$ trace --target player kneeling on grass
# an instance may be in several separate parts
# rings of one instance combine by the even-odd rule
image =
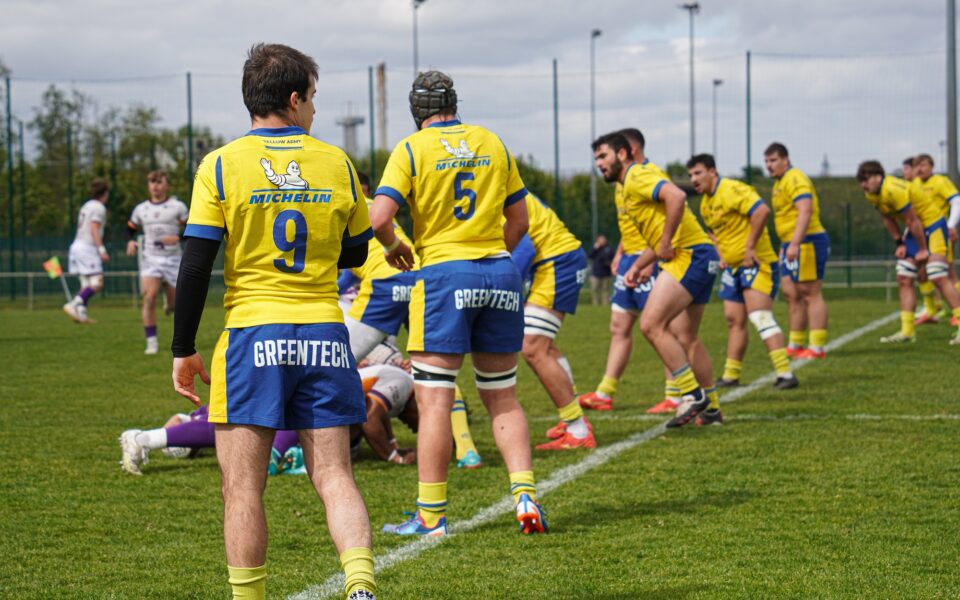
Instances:
[[[881,338],[882,343],[909,343],[915,341],[914,312],[917,300],[914,284],[919,268],[925,268],[928,278],[939,290],[954,316],[960,317],[960,294],[951,283],[948,277],[946,221],[936,206],[922,190],[901,179],[886,174],[880,162],[871,160],[859,164],[857,179],[868,200],[880,213],[886,228],[896,244],[895,255],[898,260],[896,268],[901,309],[901,328],[899,332]],[[950,341],[951,346],[960,344],[960,329]]]
[[[680,427],[699,417],[698,424],[722,423],[717,393],[713,385],[712,367],[708,353],[698,336],[699,325],[711,294],[719,259],[714,245],[686,204],[686,194],[667,179],[661,170],[648,162],[636,163],[630,153],[628,142],[621,134],[606,134],[592,143],[596,165],[607,181],[622,182],[625,213],[633,220],[648,246],[625,274],[625,283],[632,288],[640,284],[642,271],[659,259],[660,271],[640,318],[640,328],[669,370],[682,395],[682,402],[675,417],[668,422],[667,427]]]
[[[726,265],[722,273],[719,296],[723,301],[729,332],[726,363],[723,376],[717,382],[717,387],[727,387],[739,384],[740,371],[747,346],[746,319],[751,321],[766,346],[777,375],[775,389],[797,388],[798,381],[791,371],[783,334],[772,313],[772,300],[776,296],[779,273],[777,257],[773,250],[766,224],[771,211],[753,187],[733,179],[719,177],[713,156],[707,154],[692,156],[687,165],[692,185],[697,192],[703,194],[699,210],[706,226],[713,234],[722,261]]]
[[[539,199],[530,194],[525,199],[529,223],[528,234],[535,251],[532,264],[532,281],[524,310],[524,333],[522,354],[527,363],[538,377],[558,410],[561,422],[546,433],[553,441],[536,446],[537,450],[565,450],[597,447],[592,429],[583,415],[583,410],[575,398],[573,379],[569,364],[554,342],[566,314],[575,314],[580,290],[586,278],[587,260],[580,243],[567,229],[554,212]]]

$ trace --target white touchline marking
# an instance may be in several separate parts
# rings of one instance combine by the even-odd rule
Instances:
[[[537,482],[538,496],[542,496],[559,487],[574,480],[625,452],[666,432],[666,419],[659,417],[664,420],[650,429],[632,435],[620,441],[600,448],[584,457],[581,461],[556,470],[548,479]],[[513,509],[513,499],[511,495],[506,495],[495,503],[483,509],[467,520],[455,522],[449,527],[447,536],[434,538],[420,537],[407,544],[395,548],[375,559],[375,572],[379,572],[401,563],[415,558],[424,551],[442,542],[446,538],[466,532],[497,518]],[[290,596],[288,600],[319,600],[343,593],[344,575],[339,572],[321,584],[312,586],[296,594]],[[828,343],[825,350],[829,353],[898,318],[900,312],[894,312],[847,333]],[[733,402],[756,390],[774,383],[777,373],[771,372],[742,387],[736,388],[723,396],[723,404]],[[792,370],[798,370],[810,364],[811,360],[792,361]],[[859,416],[869,418],[869,414]]]

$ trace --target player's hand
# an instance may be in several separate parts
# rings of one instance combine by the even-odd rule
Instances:
[[[210,385],[210,375],[206,372],[203,360],[199,353],[195,353],[189,357],[174,358],[173,362],[172,377],[174,389],[179,394],[190,400],[197,407],[201,407],[201,401],[196,392],[195,381],[195,375],[199,375],[204,384]]]
[[[926,262],[930,256],[929,250],[925,249],[922,249],[917,251],[913,259],[919,264]]]
[[[785,252],[785,256],[786,260],[793,262],[797,261],[799,257],[799,244],[790,244]]]
[[[132,256],[136,255],[138,243],[134,240],[130,240],[127,244],[126,253],[127,256]]]
[[[624,283],[627,287],[634,288],[641,284],[639,263],[635,262],[624,275]]]
[[[651,264],[639,271],[638,277],[639,285],[647,282],[653,277],[653,273],[655,268],[655,264],[651,262]]]
[[[898,259],[902,259],[906,258],[906,254],[907,252],[905,244],[897,244],[895,251],[895,257]]]
[[[667,239],[662,239],[657,252],[657,257],[664,262],[668,262],[673,259],[675,255],[675,251],[671,241]]]
[[[954,243],[958,241],[958,236],[957,229],[955,228],[948,228],[948,236],[950,243]]]
[[[757,263],[757,258],[756,254],[755,249],[751,248],[746,248],[745,250],[744,259],[742,263],[744,267],[750,268],[754,267]],[[721,269],[722,268],[726,268],[726,265],[722,265]]]
[[[616,252],[612,260],[610,268],[612,273],[617,273],[618,271],[619,265],[623,255],[622,253]]]
[[[400,457],[400,461],[398,461],[398,464],[410,465],[416,463],[416,450],[411,448],[407,449],[402,448],[398,450]]]
[[[414,263],[413,253],[410,247],[402,241],[392,252],[385,252],[385,258],[389,265],[401,271],[408,271],[412,270]]]
[[[110,258],[109,254],[105,251],[100,251],[99,253],[102,261],[105,262],[109,262]]]

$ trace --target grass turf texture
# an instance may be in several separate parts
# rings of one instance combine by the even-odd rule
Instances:
[[[960,349],[947,347],[948,327],[920,327],[918,343],[904,347],[879,346],[878,337],[897,328],[895,321],[798,372],[802,387],[788,392],[761,389],[726,407],[727,426],[703,430],[690,427],[655,438],[543,497],[553,532],[543,537],[521,537],[509,513],[377,575],[382,598],[536,598],[957,597],[960,593],[957,505],[960,470],[955,459],[960,419],[908,420],[896,416],[958,414],[955,380]],[[91,312],[99,324],[75,327],[58,311],[0,311],[0,359],[3,365],[0,453],[3,466],[0,578],[11,597],[221,598],[229,596],[223,555],[218,470],[211,452],[193,461],[168,459],[155,451],[141,478],[119,471],[117,437],[123,429],[159,427],[171,413],[188,411],[191,405],[172,393],[167,356],[144,357],[137,311],[95,302]],[[321,506],[305,477],[270,477],[265,498],[271,537],[267,587],[271,597],[284,597],[326,580],[339,569]],[[460,379],[473,411],[473,434],[485,462],[482,470],[450,472],[450,520],[464,520],[507,494],[509,483],[466,368]],[[646,342],[638,342],[612,413],[593,414],[601,447],[654,425],[642,412],[662,396],[662,371]],[[384,522],[398,522],[416,499],[416,470],[376,461],[366,448],[355,470],[376,532]],[[603,371],[608,310],[582,305],[557,340],[571,360],[581,392],[592,389]],[[896,310],[895,303],[836,296],[831,303],[832,338]],[[539,443],[557,415],[535,377],[522,366],[518,391],[531,420],[531,442]],[[703,332],[717,372],[722,368],[725,333],[719,302],[709,306]],[[540,480],[585,454],[535,452],[535,473]],[[753,333],[742,380],[749,381],[770,371],[769,360]],[[222,312],[210,305],[197,344],[208,359],[221,324]],[[374,533],[376,555],[410,541]],[[168,344],[171,322],[160,321],[161,345]],[[398,424],[401,443],[413,445],[413,436]],[[777,319],[786,323],[784,304],[777,303]]]

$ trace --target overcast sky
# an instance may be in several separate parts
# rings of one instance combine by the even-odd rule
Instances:
[[[316,0],[312,2],[180,0],[130,2],[123,0],[3,0],[0,57],[12,70],[14,115],[28,121],[43,89],[51,83],[75,87],[96,98],[100,109],[138,102],[158,107],[167,126],[176,127],[186,120],[185,72],[193,72],[193,119],[230,138],[244,133],[249,123],[240,95],[239,76],[246,50],[256,41],[285,42],[313,56],[321,67],[313,135],[339,145],[344,141],[334,119],[351,110],[368,116],[368,65],[387,62],[388,141],[391,145],[413,130],[406,99],[412,77],[412,7],[408,0]],[[928,152],[939,162],[941,140],[945,139],[945,0],[843,0],[768,1],[756,0],[704,0],[696,22],[696,151],[712,151],[712,81],[717,78],[717,154],[722,173],[736,173],[746,161],[745,92],[746,50],[753,50],[753,162],[759,164],[763,147],[775,140],[786,143],[797,166],[818,174],[825,156],[833,173],[851,173],[862,158],[880,158],[891,170],[909,153]],[[519,155],[532,156],[539,165],[553,169],[552,58],[559,62],[560,164],[565,174],[590,168],[589,41],[593,27],[604,32],[596,41],[596,132],[632,125],[646,133],[649,157],[662,164],[689,156],[688,14],[671,1],[429,0],[418,9],[420,67],[446,70],[455,80],[463,120],[492,128]],[[361,149],[370,146],[367,123],[358,130]],[[101,81],[137,76],[131,81]]]

